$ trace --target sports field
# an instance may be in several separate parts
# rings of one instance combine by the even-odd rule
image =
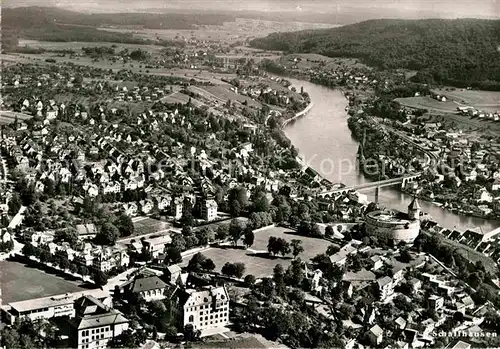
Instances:
[[[56,275],[50,274],[38,269],[26,266],[22,263],[15,261],[2,261],[0,264],[0,281],[2,293],[1,295],[3,304],[48,296],[80,291],[86,289],[79,286],[82,281],[68,281]]]
[[[269,257],[267,254],[267,247],[268,241],[270,236],[281,237],[288,241],[295,239],[302,240],[302,245],[305,251],[298,256],[304,260],[308,260],[318,254],[324,253],[330,244],[324,240],[294,235],[290,229],[279,227],[273,227],[255,233],[255,240],[253,245],[250,250],[240,249],[230,247],[226,248],[212,248],[201,253],[208,258],[212,259],[216,266],[216,271],[220,271],[223,265],[227,262],[241,262],[245,264],[246,268],[245,275],[251,274],[257,277],[264,277],[272,275],[272,271],[276,264],[281,264],[286,270],[292,259],[291,255],[284,258],[280,257]],[[192,256],[184,258],[181,266],[187,265]],[[255,251],[260,251],[264,253],[256,254]],[[242,241],[238,244],[242,247]]]

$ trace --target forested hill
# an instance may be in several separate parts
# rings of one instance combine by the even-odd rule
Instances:
[[[292,53],[318,53],[332,57],[355,57],[370,65],[382,68],[406,68],[420,71],[415,78],[420,81],[453,84],[459,86],[469,85],[486,88],[500,89],[500,20],[459,19],[453,20],[434,19],[418,20],[402,20],[383,19],[367,21],[351,25],[331,29],[272,34],[267,37],[253,40],[250,45],[261,49],[280,50]]]

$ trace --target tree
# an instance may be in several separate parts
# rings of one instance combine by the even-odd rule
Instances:
[[[216,267],[216,266],[212,259],[206,258],[201,264],[201,268],[204,270],[209,271],[213,271]]]
[[[277,290],[278,295],[282,295],[284,293],[285,287],[285,275],[283,267],[281,264],[277,264],[273,269],[273,279],[275,283],[276,287],[276,292]]]
[[[75,246],[78,242],[79,241],[79,237],[78,233],[75,229],[71,228],[69,229],[61,230],[57,230],[54,235],[54,242],[62,242],[60,241],[68,242],[71,246]]]
[[[234,245],[237,245],[239,240],[241,237],[243,233],[243,229],[241,224],[239,220],[235,218],[234,217],[231,221],[229,228],[229,234],[232,241]]]
[[[183,235],[179,234],[176,234],[172,236],[172,241],[171,246],[175,248],[180,251],[185,251],[186,249],[186,240]]]
[[[241,210],[245,210],[247,208],[248,204],[248,199],[247,192],[246,188],[240,186],[238,187],[232,188],[229,192],[228,197],[228,201],[231,203],[238,202],[239,207]]]
[[[234,274],[236,278],[240,279],[243,277],[246,267],[245,269],[245,264],[240,262],[236,262],[238,263],[234,263]]]
[[[279,252],[278,242],[276,237],[272,236],[270,237],[269,238],[267,248],[269,254],[273,255],[273,256]]]
[[[183,334],[184,332],[184,338],[186,342],[191,342],[195,341],[199,338],[200,334],[200,332],[199,330],[195,330],[193,324],[189,323],[184,328]]]
[[[202,246],[208,245],[211,240],[211,237],[207,228],[204,228],[196,232],[196,236],[200,245],[204,245]]]
[[[227,262],[222,266],[221,273],[228,276],[234,276],[234,267],[233,263]]]
[[[93,274],[93,280],[95,284],[101,287],[107,284],[108,280],[108,276],[103,272],[100,270],[95,270]]]
[[[291,242],[291,247],[294,258],[297,258],[298,255],[304,251],[304,249],[302,245],[302,241],[297,239],[293,239]]]
[[[8,211],[9,215],[14,216],[17,214],[22,205],[22,202],[20,197],[18,193],[17,192],[13,192],[8,204]]]
[[[326,255],[331,256],[335,254],[340,251],[340,247],[332,244],[333,245],[329,245],[326,251]]]
[[[115,221],[115,225],[118,229],[120,234],[120,236],[129,236],[133,234],[135,229],[131,217],[130,217],[124,213],[120,213],[117,217]]]
[[[83,276],[89,275],[89,271],[87,267],[88,266],[82,265],[84,264],[79,264],[78,267],[78,273]]]
[[[207,258],[203,255],[204,254],[198,252],[194,255],[193,256],[189,262],[187,267],[188,271],[194,272],[198,272],[202,270],[203,268],[203,262],[204,264]]]
[[[113,224],[109,222],[107,222],[102,225],[101,230],[96,236],[95,239],[96,244],[103,245],[113,245],[117,242],[116,241],[120,235],[120,233],[117,227]]]
[[[177,264],[182,262],[182,258],[181,251],[178,247],[173,246],[169,246],[165,251],[166,252],[166,256],[164,260],[165,265],[170,265]]]
[[[252,230],[250,229],[246,229],[245,232],[244,239],[244,243],[247,248],[251,247],[252,246],[254,242],[255,236]]]
[[[217,227],[216,236],[216,238],[219,240],[225,240],[227,237],[229,233],[229,226],[226,224],[222,224]]]
[[[256,280],[255,276],[251,274],[249,274],[245,276],[244,280],[245,284],[247,287],[251,287],[255,284]]]
[[[327,225],[329,226],[326,226],[325,231],[325,237],[330,238],[334,236],[334,231],[332,226],[331,225]]]
[[[34,246],[29,242],[23,246],[23,247],[21,251],[23,255],[27,257],[34,256],[34,254],[35,246]]]

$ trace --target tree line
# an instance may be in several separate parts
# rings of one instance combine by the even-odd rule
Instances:
[[[498,44],[500,37],[500,20],[460,19],[453,20],[437,19],[415,20],[383,20],[371,20],[347,26],[332,29],[314,30],[286,33],[274,33],[264,38],[253,39],[251,45],[258,48],[270,50],[280,50],[290,53],[317,53],[332,57],[350,57],[357,58],[369,65],[385,69],[405,68],[418,71],[414,81],[425,83],[450,84],[461,87],[470,86],[486,89],[500,90],[500,61],[498,57]]]

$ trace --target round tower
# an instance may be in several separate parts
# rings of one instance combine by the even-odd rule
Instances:
[[[421,206],[420,206],[416,197],[414,197],[412,201],[408,207],[408,216],[410,220],[416,220],[420,219]]]

